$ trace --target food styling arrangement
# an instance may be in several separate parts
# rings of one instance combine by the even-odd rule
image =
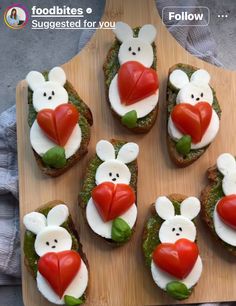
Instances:
[[[162,40],[155,23],[138,24],[135,28],[122,21],[117,21],[105,58],[100,58],[99,72],[104,78],[102,86],[99,90],[103,101],[83,101],[84,92],[76,89],[80,87],[76,79],[71,77],[67,66],[55,67],[48,71],[31,71],[27,74],[25,84],[28,102],[27,123],[21,122],[27,132],[24,146],[31,148],[26,153],[35,158],[24,162],[20,170],[26,181],[20,188],[35,179],[37,188],[35,199],[37,207],[27,197],[22,200],[24,206],[22,220],[24,275],[24,294],[27,306],[32,302],[33,294],[39,296],[39,305],[64,305],[71,306],[82,305],[138,305],[137,301],[141,295],[141,304],[173,304],[180,299],[187,302],[198,301],[214,301],[214,297],[199,297],[206,288],[207,274],[215,274],[214,267],[209,262],[222,255],[217,254],[218,243],[225,249],[228,256],[236,255],[236,160],[234,154],[222,145],[216,161],[205,157],[214,146],[219,134],[225,134],[225,130],[221,131],[221,117],[224,113],[222,101],[216,97],[221,88],[213,88],[214,80],[217,76],[201,66],[175,62],[164,76],[157,42]],[[207,247],[212,249],[207,257],[203,245],[205,232],[215,237]],[[174,185],[167,180],[158,189],[163,173],[176,173]],[[210,183],[204,187],[205,172],[195,172],[202,161]],[[144,145],[145,138],[162,152],[164,157],[152,152],[151,146]],[[70,64],[75,74],[81,75],[79,65]],[[184,183],[179,178],[177,173],[189,173]],[[193,181],[199,188],[199,193],[191,194]],[[166,118],[165,125],[155,122],[159,117]],[[99,116],[99,122],[106,121],[106,127],[101,128],[96,120]],[[110,288],[114,285],[114,292],[103,291],[106,285]],[[97,84],[90,83],[87,89],[93,91]],[[183,184],[187,186],[188,193],[180,189]],[[154,163],[161,163],[160,173]],[[165,99],[160,99],[160,92],[164,92]],[[108,138],[109,130],[114,137]],[[141,283],[135,290],[136,281]],[[93,72],[89,66],[89,74]]]

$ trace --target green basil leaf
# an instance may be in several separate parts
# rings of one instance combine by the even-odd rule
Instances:
[[[187,299],[189,296],[191,292],[192,291],[188,289],[185,284],[179,281],[172,281],[167,284],[166,289],[167,293],[173,298],[179,300]]]
[[[78,298],[74,298],[73,296],[65,295],[64,297],[64,301],[66,306],[77,306],[82,304],[85,302],[82,299]]]
[[[113,219],[112,228],[112,240],[116,241],[117,242],[124,242],[128,240],[130,238],[132,231],[130,227],[127,223],[127,222],[123,220],[124,219],[118,217],[114,221]]]
[[[133,110],[128,112],[124,115],[123,116],[121,120],[122,124],[128,127],[128,128],[132,128],[136,127],[137,123],[137,114],[136,110]]]
[[[55,146],[47,151],[43,156],[42,159],[45,165],[58,169],[64,167],[66,164],[65,150],[64,148],[59,146]]]

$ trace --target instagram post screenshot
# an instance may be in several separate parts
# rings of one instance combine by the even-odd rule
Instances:
[[[0,196],[0,306],[51,306],[55,305],[76,306],[168,306],[172,305],[211,306],[236,306],[236,34],[236,1],[230,0],[1,0],[0,5]]]

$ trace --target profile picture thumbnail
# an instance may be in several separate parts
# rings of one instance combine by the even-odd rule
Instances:
[[[22,5],[20,4],[13,4],[15,5],[8,6],[4,14],[4,19],[7,26],[13,29],[19,29],[23,28],[27,24],[29,17],[27,9]]]

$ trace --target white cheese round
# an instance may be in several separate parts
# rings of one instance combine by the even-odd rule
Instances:
[[[137,116],[138,118],[142,118],[149,114],[156,106],[158,102],[159,92],[159,88],[156,92],[156,93],[148,97],[133,104],[129,105],[122,104],[120,98],[119,94],[117,77],[117,73],[116,75],[111,82],[109,89],[109,100],[112,108],[119,116],[123,116],[124,115],[128,112],[134,110],[137,112]]]
[[[39,126],[37,122],[37,120],[35,120],[30,130],[30,141],[33,148],[36,152],[37,154],[41,156],[45,153],[50,149],[57,145],[57,144],[50,140]],[[72,132],[72,133],[65,146],[64,145],[66,158],[67,159],[76,153],[80,146],[82,138],[82,133],[79,124],[77,124]]]
[[[215,207],[214,211],[213,216],[214,227],[217,234],[223,241],[233,246],[236,246],[236,230],[232,228],[223,222],[217,212],[217,206],[219,202],[218,202]]]
[[[64,305],[64,295],[68,295],[72,296],[76,298],[80,298],[82,296],[86,289],[88,284],[88,271],[86,266],[82,259],[81,261],[81,265],[79,270],[75,277],[68,287],[65,291],[63,297],[61,298],[56,294],[46,279],[41,275],[39,271],[37,273],[37,285],[38,289],[44,297],[52,303],[60,305]]]
[[[92,198],[91,197],[88,203],[87,202],[86,211],[86,217],[89,225],[92,230],[97,234],[107,239],[111,239],[112,221],[104,222],[99,213],[94,203]],[[134,203],[125,213],[120,216],[119,217],[126,221],[130,227],[131,229],[134,226],[137,218],[137,207]]]
[[[222,181],[222,188],[225,195],[229,195],[236,194],[236,172],[232,172],[225,176]]]
[[[213,111],[212,109],[212,117],[209,125],[207,129],[200,142],[195,144],[193,142],[191,145],[191,149],[198,149],[203,148],[210,144],[213,141],[217,134],[219,129],[219,124],[220,124],[218,115],[217,114],[214,109]],[[168,120],[168,132],[170,136],[173,140],[178,141],[183,135],[176,127],[173,122],[171,116],[170,116]]]
[[[188,289],[192,288],[199,280],[202,272],[202,261],[199,255],[197,259],[197,260],[192,270],[187,277],[181,280],[174,277],[168,273],[157,267],[153,260],[152,259],[151,266],[151,271],[153,279],[158,286],[159,287],[164,290],[166,290],[166,287],[169,282],[176,281],[180,281],[185,284]]]

